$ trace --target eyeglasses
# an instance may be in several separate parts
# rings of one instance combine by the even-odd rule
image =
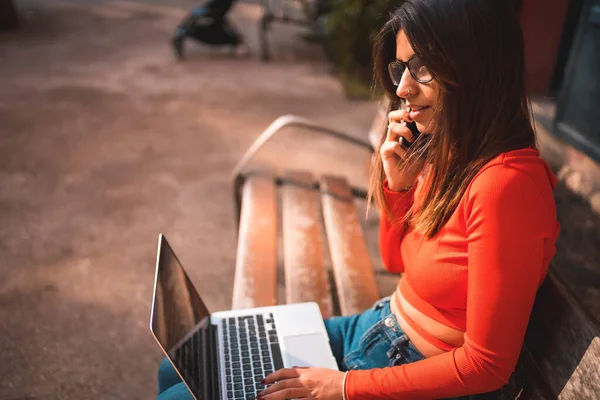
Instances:
[[[407,67],[410,74],[418,83],[427,83],[433,80],[433,76],[427,69],[420,59],[415,55],[406,62],[398,60],[390,62],[388,65],[388,71],[391,79],[394,85],[398,86]]]

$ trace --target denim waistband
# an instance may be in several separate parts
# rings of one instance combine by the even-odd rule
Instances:
[[[392,346],[387,353],[388,358],[396,358],[398,361],[411,362],[417,361],[425,358],[414,345],[410,340],[406,334],[401,328],[396,317],[391,311],[390,303],[391,295],[378,301],[374,306],[374,310],[381,309],[381,320],[377,322],[377,324],[381,330],[388,338]]]

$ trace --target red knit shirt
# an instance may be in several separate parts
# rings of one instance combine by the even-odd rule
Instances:
[[[501,154],[484,166],[471,182],[451,218],[434,238],[429,239],[409,228],[391,224],[387,218],[382,218],[380,228],[380,246],[383,263],[390,272],[404,272],[398,289],[410,304],[426,315],[445,325],[465,331],[463,346],[417,362],[395,367],[360,371],[350,371],[347,378],[346,391],[349,400],[386,399],[436,399],[492,391],[504,385],[514,370],[521,348],[536,293],[546,274],[549,263],[555,252],[555,242],[559,231],[553,194],[556,178],[537,150],[528,148]],[[393,192],[386,189],[386,201],[397,217],[401,217],[422,196],[420,183],[408,192]]]

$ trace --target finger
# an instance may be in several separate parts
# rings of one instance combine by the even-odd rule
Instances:
[[[415,139],[414,135],[408,126],[406,121],[401,121],[400,125],[401,125],[403,129],[401,134],[400,135],[410,142],[412,145],[412,143]]]
[[[387,140],[394,141],[398,141],[400,136],[402,136],[412,142],[415,138],[410,130],[406,125],[406,122],[402,121],[399,123],[393,122],[388,125],[388,135]]]
[[[304,388],[304,387],[298,378],[294,378],[288,379],[281,380],[275,383],[257,394],[260,396],[265,396],[269,394],[278,392],[286,389],[299,388]]]
[[[308,389],[302,387],[300,388],[292,388],[286,389],[267,395],[263,395],[259,394],[257,399],[264,400],[276,400],[299,399],[312,399],[312,398]]]
[[[388,126],[387,128],[386,141],[389,142],[394,142],[398,140],[398,136],[397,132],[394,128],[395,122],[391,122]]]
[[[403,148],[398,142],[398,145],[394,147],[394,154],[399,157],[400,157],[401,160],[405,161],[407,158],[407,150],[404,146]]]
[[[381,145],[380,150],[381,157],[384,158],[384,159],[394,155],[395,153],[395,148],[398,143],[399,142],[387,141]]]
[[[406,110],[401,109],[399,110],[395,110],[390,112],[388,115],[389,122],[399,122],[402,120],[404,120],[408,122],[413,122],[412,118],[410,116],[409,112]]]
[[[406,150],[402,148],[398,142],[385,142],[381,148],[381,155],[382,159],[387,159],[392,158],[398,156],[403,157]]]
[[[295,378],[299,377],[299,374],[295,368],[284,368],[280,369],[265,377],[262,382],[263,384],[267,384],[286,379]]]

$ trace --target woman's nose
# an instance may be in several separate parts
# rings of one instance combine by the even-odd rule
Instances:
[[[396,93],[398,97],[402,98],[406,98],[409,96],[413,96],[417,93],[418,89],[418,84],[413,78],[407,67],[403,73],[400,81],[397,87]]]

